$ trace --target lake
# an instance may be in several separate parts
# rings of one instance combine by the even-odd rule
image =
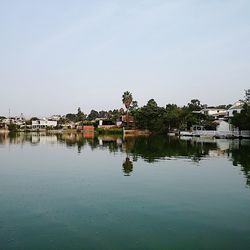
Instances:
[[[85,138],[80,134],[53,135],[31,133],[16,135],[0,135],[0,250],[31,250],[112,249],[226,249],[250,249],[250,140],[222,140],[194,138],[179,138],[159,136],[132,138],[105,136],[97,138]]]

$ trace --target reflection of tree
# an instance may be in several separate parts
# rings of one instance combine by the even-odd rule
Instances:
[[[124,174],[129,176],[133,169],[133,163],[139,158],[151,163],[160,159],[164,159],[167,157],[178,157],[190,159],[195,162],[199,162],[202,158],[207,156],[211,152],[222,152],[218,150],[217,142],[206,142],[191,140],[190,141],[180,140],[174,137],[172,138],[164,136],[138,137],[137,138],[127,137],[124,141],[122,138],[115,136],[106,136],[98,138],[96,137],[89,139],[84,138],[83,134],[79,133],[56,134],[38,133],[24,133],[0,134],[0,144],[23,144],[27,142],[33,145],[38,145],[41,141],[41,137],[52,138],[53,136],[53,143],[55,142],[63,144],[69,147],[76,148],[80,153],[85,146],[89,145],[92,150],[99,148],[107,149],[110,153],[121,152],[126,153],[126,159],[122,165]],[[239,141],[235,140],[233,144],[231,141],[232,146],[228,151],[228,155],[231,155],[232,161],[235,166],[239,165],[247,180],[247,185],[250,185],[250,143],[246,140]]]
[[[185,157],[197,162],[201,160],[201,158],[208,155],[210,149],[216,149],[217,147],[216,143],[202,143],[191,141],[182,141],[177,138],[169,139],[168,137],[154,136],[153,137],[127,138],[124,145],[126,152],[130,153],[133,157],[138,158],[136,157],[141,156],[145,161],[149,162],[153,162],[159,159],[163,159],[166,157]]]
[[[241,169],[246,177],[247,181],[246,182],[249,187],[250,185],[250,145],[248,144],[242,145],[240,144],[238,148],[235,148],[231,149],[231,155],[234,167],[235,166],[241,165]]]
[[[73,147],[77,146],[78,152],[79,153],[81,153],[81,149],[85,146],[86,142],[86,140],[83,136],[82,134],[76,134],[70,133],[68,134],[58,135],[58,141],[59,141],[66,144],[67,147]]]
[[[129,157],[126,157],[126,160],[124,161],[122,167],[123,165],[123,171],[125,176],[130,176],[130,174],[133,170],[133,164],[131,160],[130,161]]]
[[[217,149],[216,143],[203,143],[191,141],[183,141],[176,138],[171,139],[167,137],[159,136],[143,137],[139,137],[135,138],[129,137],[124,140],[115,136],[114,137],[110,136],[101,137],[100,139],[102,142],[100,145],[99,139],[95,137],[91,139],[84,138],[83,134],[79,133],[68,133],[66,134],[58,134],[52,136],[56,136],[59,143],[66,144],[67,147],[76,147],[80,153],[85,145],[89,145],[93,151],[96,148],[105,148],[109,150],[109,152],[115,153],[116,152],[126,152],[127,156],[129,155],[135,161],[140,157],[149,162],[153,162],[159,159],[163,159],[166,157],[185,157],[197,162],[201,160],[202,157],[206,156],[211,149]],[[20,143],[20,140],[24,142],[27,141],[32,142],[32,134],[26,134],[22,137],[18,136],[7,136],[10,143]],[[33,136],[39,138],[40,134],[36,134]],[[0,137],[0,142],[6,140]],[[46,134],[43,136],[51,136]],[[39,143],[39,140],[36,142]]]

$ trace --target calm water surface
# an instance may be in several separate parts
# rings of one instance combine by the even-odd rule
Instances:
[[[0,135],[0,250],[41,250],[101,249],[246,249],[250,249],[250,142],[246,140],[220,140],[180,139],[164,137],[134,138],[105,137],[85,139],[82,135],[69,134],[65,135],[27,134],[11,137]]]

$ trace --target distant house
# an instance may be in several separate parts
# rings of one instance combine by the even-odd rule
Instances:
[[[97,123],[98,128],[105,128],[120,127],[122,124],[121,117],[117,119],[116,122],[113,121],[107,118],[96,118],[94,121],[96,125]]]
[[[6,125],[7,126],[11,124],[14,124],[18,126],[25,125],[25,119],[21,117],[8,117],[10,118],[6,118],[2,120],[2,123]]]
[[[98,122],[98,126],[96,127],[100,128],[105,129],[109,129],[116,128],[117,127],[117,123],[114,122],[110,120],[103,118],[99,118],[95,120],[97,121],[95,122]]]
[[[1,121],[0,122],[0,129],[7,129],[7,125]]]
[[[227,116],[230,118],[234,116],[235,113],[240,113],[242,109],[245,102],[241,100],[240,100],[236,102],[228,109],[227,114]]]
[[[57,121],[58,121],[62,118],[61,117],[60,115],[52,115],[52,116],[48,118],[48,120]]]
[[[227,114],[227,110],[225,109],[216,108],[210,107],[212,108],[206,108],[201,110],[201,113],[212,117],[215,119],[224,118]]]
[[[135,123],[134,118],[134,117],[130,115],[126,116],[128,115],[122,115],[121,119],[122,123],[130,124],[134,124]]]
[[[32,123],[32,129],[45,129],[49,127],[53,128],[57,126],[57,121],[55,121],[44,119],[40,119],[42,120],[33,120]]]
[[[230,118],[234,116],[235,113],[240,113],[244,105],[245,104],[246,104],[250,105],[250,89],[246,90],[245,91],[245,99],[243,100],[239,100],[232,105],[228,110],[227,112],[227,116]]]
[[[76,124],[74,122],[70,122],[68,123],[62,124],[63,129],[72,129],[76,128]]]

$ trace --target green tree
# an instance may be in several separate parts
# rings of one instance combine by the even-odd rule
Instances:
[[[85,116],[83,112],[82,112],[80,107],[78,107],[77,114],[76,113],[77,119],[77,121],[83,121],[85,118]]]
[[[19,127],[15,124],[13,123],[8,125],[8,130],[11,132],[17,132],[17,131]]]
[[[134,102],[133,100],[129,108],[130,111],[136,110],[138,107],[138,102],[134,100]]]
[[[67,120],[74,122],[78,121],[77,120],[77,116],[75,114],[69,113],[67,114],[65,115],[67,116],[65,116]]]
[[[175,104],[170,104],[166,105],[166,111],[164,115],[164,122],[168,128],[168,131],[172,130],[170,129],[173,128],[177,128],[177,130],[180,126],[182,118],[182,112],[181,108],[180,108]]]
[[[90,114],[89,114],[87,119],[91,121],[92,120],[94,120],[99,117],[99,115],[98,111],[94,110],[91,110]]]
[[[250,105],[249,105],[246,103],[245,103],[240,113],[235,113],[231,120],[231,123],[236,127],[237,127],[241,130],[250,130]]]
[[[127,91],[123,93],[122,97],[122,101],[126,108],[127,123],[128,125],[128,113],[130,106],[133,101],[133,99],[132,94],[128,91]]]
[[[198,111],[202,109],[202,107],[201,102],[197,99],[193,99],[189,102],[191,103],[188,103],[188,107],[190,111]]]
[[[164,122],[164,115],[166,111],[163,107],[159,107],[155,101],[154,99],[150,99],[146,105],[141,108],[140,108],[133,112],[134,117],[138,128],[147,129],[148,129],[153,132],[159,133],[163,133],[167,130],[166,126]]]
[[[111,119],[112,122],[116,123],[120,118],[122,114],[118,109],[114,109],[111,114],[112,114]]]

